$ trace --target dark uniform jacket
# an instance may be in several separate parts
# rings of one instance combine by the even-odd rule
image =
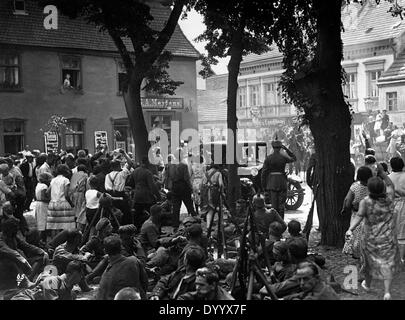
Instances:
[[[195,278],[196,278],[195,274],[191,275],[191,276],[184,279],[182,278],[187,274],[184,267],[177,270],[168,275],[161,278],[158,282],[153,290],[153,296],[157,296],[161,299],[175,299],[181,295],[186,293],[191,292],[196,290],[195,285]],[[182,279],[183,280],[179,289],[175,297],[174,296],[179,285]]]
[[[120,290],[126,287],[133,287],[139,290],[142,299],[146,299],[146,294],[148,283],[148,278],[145,270],[139,259],[133,256],[129,257],[120,256],[112,261],[110,260],[106,269],[101,278],[99,290],[97,296],[97,300],[113,300],[116,293]]]
[[[218,286],[216,294],[213,300],[235,300],[226,290]],[[196,291],[192,292],[189,292],[179,296],[178,300],[201,300],[198,296]]]
[[[159,191],[153,180],[153,175],[151,171],[143,166],[136,168],[132,173],[128,183],[128,185],[134,188],[134,199],[135,203],[151,204],[156,202],[160,197]]]
[[[263,165],[262,174],[262,185],[265,190],[281,191],[287,189],[287,179],[285,174],[285,170],[286,164],[292,162],[296,161],[296,157],[292,153],[291,157],[287,157],[280,153],[273,153],[266,157]]]

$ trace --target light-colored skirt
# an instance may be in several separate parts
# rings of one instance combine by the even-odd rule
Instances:
[[[46,230],[47,219],[48,211],[48,203],[46,202],[40,201],[36,201],[35,203],[34,214],[36,221],[38,231],[42,231]]]
[[[76,228],[75,214],[70,205],[65,199],[60,201],[51,201],[48,206],[48,210],[47,221],[46,229],[55,230],[63,229],[64,230],[70,230]]]

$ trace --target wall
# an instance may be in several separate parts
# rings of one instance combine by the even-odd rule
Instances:
[[[347,59],[342,62],[342,66],[358,63],[357,70],[357,108],[356,112],[367,112],[366,107],[364,101],[365,98],[367,98],[367,88],[368,84],[367,79],[366,66],[363,62],[369,62],[375,60],[385,60],[384,67],[384,71],[390,67],[394,60],[394,54],[388,55],[376,55],[375,57],[371,57],[356,59]]]
[[[27,120],[25,130],[25,144],[29,145],[31,149],[37,149],[44,150],[43,133],[39,130],[44,127],[51,114],[58,114],[68,118],[76,118],[85,120],[85,136],[84,147],[94,152],[94,131],[105,130],[108,134],[109,146],[113,145],[113,136],[112,119],[127,118],[122,96],[117,95],[118,90],[117,67],[115,58],[111,56],[107,57],[89,55],[82,52],[81,56],[83,94],[71,92],[61,93],[61,72],[59,55],[55,52],[36,49],[26,49],[21,51],[23,92],[0,92],[0,119],[18,118]],[[174,80],[180,80],[185,82],[176,92],[175,97],[183,97],[185,110],[178,112],[177,117],[182,123],[182,127],[190,127],[197,128],[196,83],[195,60],[175,57],[171,63],[169,72]],[[0,153],[4,152],[2,139],[0,139]]]

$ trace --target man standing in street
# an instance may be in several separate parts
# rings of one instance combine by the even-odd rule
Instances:
[[[21,163],[20,168],[24,178],[24,182],[26,190],[26,197],[24,207],[24,211],[29,211],[31,203],[34,197],[35,189],[35,181],[34,160],[34,156],[31,152],[27,152],[25,155],[26,160],[25,161]]]
[[[272,145],[274,152],[266,157],[263,167],[261,179],[262,179],[262,185],[265,191],[270,194],[270,199],[272,207],[278,212],[280,216],[284,219],[284,210],[287,192],[287,177],[285,171],[286,164],[296,161],[296,156],[278,140],[274,140]],[[281,152],[282,148],[286,152]]]
[[[192,194],[192,186],[188,166],[184,161],[179,160],[179,164],[177,164],[173,181],[173,190],[172,188],[173,196],[173,227],[177,230],[180,224],[180,210],[183,201],[187,209],[189,215],[195,216],[196,214],[194,207],[193,201],[191,196]],[[180,151],[179,159],[183,159],[182,152]]]

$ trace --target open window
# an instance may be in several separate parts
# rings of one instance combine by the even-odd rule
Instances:
[[[70,89],[74,89],[78,90],[82,89],[81,63],[81,59],[79,57],[71,56],[62,56],[61,59],[62,70],[61,71],[62,77],[61,82],[63,89],[67,90]]]

